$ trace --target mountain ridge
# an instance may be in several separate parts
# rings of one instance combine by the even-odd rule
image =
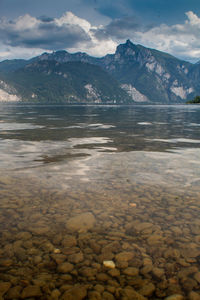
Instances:
[[[39,62],[52,61],[62,64],[76,62],[84,63],[99,67],[98,72],[105,71],[109,77],[108,81],[113,80],[112,84],[117,85],[120,100],[117,102],[116,93],[113,94],[113,101],[111,100],[112,93],[108,94],[111,102],[128,103],[128,104],[137,102],[173,104],[174,103],[183,103],[200,93],[200,64],[194,64],[179,59],[167,53],[139,45],[134,44],[128,39],[126,43],[118,45],[114,54],[108,54],[102,57],[94,57],[82,52],[72,53],[62,50],[50,53],[44,53],[29,60],[22,60],[4,61],[0,63],[0,79],[5,78],[12,86],[13,82],[10,79],[15,72],[26,72],[27,65],[33,66]],[[104,103],[103,88],[102,84],[100,102]],[[83,93],[80,98],[84,98],[85,94]],[[97,76],[97,70],[93,70]],[[84,65],[80,65],[80,68],[84,67]],[[75,80],[80,80],[77,76]],[[15,84],[14,88],[17,89]],[[65,85],[63,81],[63,86]]]

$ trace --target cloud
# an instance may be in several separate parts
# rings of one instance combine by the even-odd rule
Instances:
[[[113,20],[108,24],[106,26],[102,26],[94,30],[94,34],[97,39],[111,39],[116,41],[120,43],[127,39],[131,39],[135,43],[141,44],[147,47],[153,48],[157,49],[161,51],[167,52],[177,57],[187,60],[193,61],[197,61],[200,57],[200,18],[196,14],[191,11],[185,12],[186,18],[184,23],[180,24],[170,25],[162,24],[158,26],[151,24],[148,26],[144,26],[138,22],[135,18],[129,17],[118,19]]]
[[[115,51],[117,44],[112,38],[106,37],[100,39],[96,37],[94,33],[99,27],[92,26],[90,22],[73,14],[72,12],[67,12],[59,18],[51,18],[47,16],[33,17],[27,14],[11,21],[4,18],[0,20],[0,59],[4,59],[7,54],[7,58],[29,58],[34,54],[38,55],[42,52],[47,51],[64,49],[73,52],[81,51],[96,56],[102,56]]]
[[[156,26],[146,31],[139,31],[134,34],[134,38],[140,43],[146,46],[158,49],[162,51],[168,52],[180,58],[192,61],[194,61],[200,58],[200,18],[195,14],[191,11],[187,11],[186,16],[187,18],[183,24],[177,24],[169,26],[165,24],[161,24],[160,26]]]
[[[0,24],[0,37],[1,43],[8,46],[17,47],[37,48],[53,50],[64,49],[62,48],[77,46],[83,42],[90,42],[91,38],[88,32],[91,25],[85,20],[75,16],[70,12],[66,12],[61,18],[55,19],[44,17],[36,18],[31,16],[27,14],[18,18],[13,21],[10,21],[6,19],[1,19]]]
[[[88,21],[75,15],[71,12],[67,12],[60,17],[56,18],[51,18],[47,16],[42,16],[37,18],[27,14],[11,21],[4,18],[0,20],[0,59],[11,58],[26,58],[34,56],[46,51],[64,49],[73,52],[82,51],[94,56],[103,56],[109,53],[114,53],[117,45],[123,42],[127,39],[131,39],[134,43],[143,45],[150,48],[154,48],[171,54],[179,58],[196,62],[200,57],[200,19],[192,10],[185,13],[186,18],[184,22],[180,24],[168,25],[164,24],[156,25],[151,24],[148,26],[142,24],[134,17],[124,17],[111,20],[105,25],[93,25]]]
[[[113,20],[107,25],[103,27],[99,27],[95,32],[95,36],[99,39],[111,38],[122,39],[129,37],[134,32],[140,28],[141,26],[135,19],[134,17],[126,17],[122,18]]]

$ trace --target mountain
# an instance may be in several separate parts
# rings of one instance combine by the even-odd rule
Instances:
[[[200,94],[200,63],[194,64],[180,60],[166,53],[134,44],[128,39],[125,44],[120,44],[117,48],[115,54],[109,54],[100,58],[92,57],[85,53],[80,52],[72,54],[63,50],[50,53],[45,53],[30,60],[17,60],[5,61],[0,63],[0,79],[8,85],[18,93],[17,95],[23,99],[38,101],[74,102],[126,103],[142,102],[149,103],[161,103],[165,104],[182,103]],[[64,78],[63,74],[67,74]]]
[[[118,82],[102,69],[100,67],[79,61],[75,62],[66,62],[60,63],[54,60],[34,60],[32,63],[24,65],[26,66],[13,71],[8,71],[0,74],[0,78],[2,78],[2,83],[9,82],[10,86],[12,86],[11,92],[15,92],[20,99],[37,103],[78,103],[125,103],[132,102],[128,94],[121,88]],[[3,88],[3,84],[0,88]]]
[[[180,60],[166,53],[134,44],[128,39],[125,44],[120,44],[117,48],[115,54],[109,54],[101,58],[92,57],[84,53],[79,53],[71,54],[66,51],[58,51],[51,54],[45,53],[37,58],[40,60],[55,60],[60,62],[73,61],[82,61],[100,66],[118,81],[123,89],[127,91],[131,98],[137,102],[169,103],[178,103],[185,102],[185,100],[192,97],[200,90],[193,80],[192,73],[194,68],[200,71],[200,65],[194,65],[188,62]],[[195,82],[199,82],[198,78]]]
[[[191,67],[190,63],[182,61],[170,55],[153,49],[149,49],[139,45],[135,45],[128,40],[125,44],[119,45],[114,55],[108,55],[103,60],[104,68],[120,82],[129,92],[134,91],[144,95],[149,101],[154,102],[170,103],[179,102],[191,96],[195,89],[193,83],[188,80],[188,74]]]

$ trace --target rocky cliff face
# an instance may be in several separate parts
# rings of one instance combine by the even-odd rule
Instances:
[[[17,93],[16,89],[15,89],[2,80],[0,80],[0,102],[13,102],[20,101],[21,99],[21,98]]]

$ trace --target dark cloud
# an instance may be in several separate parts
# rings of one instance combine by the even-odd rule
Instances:
[[[47,22],[47,23],[55,21],[53,20],[55,19],[44,15],[41,16],[37,18],[43,22]]]
[[[120,39],[128,38],[131,32],[131,34],[140,29],[140,31],[142,26],[136,21],[135,17],[124,17],[126,18],[116,19],[112,21],[107,25],[103,27],[98,29],[94,32],[96,37],[101,40],[101,39],[110,38],[108,37],[119,39]]]
[[[77,46],[80,42],[89,42],[91,38],[85,30],[80,26],[69,22],[59,23],[54,19],[43,16],[39,18],[35,18],[28,15],[26,15],[11,22],[4,19],[0,23],[0,39],[3,44],[14,47],[18,47],[39,48],[43,49],[56,50],[60,49],[73,47]]]

